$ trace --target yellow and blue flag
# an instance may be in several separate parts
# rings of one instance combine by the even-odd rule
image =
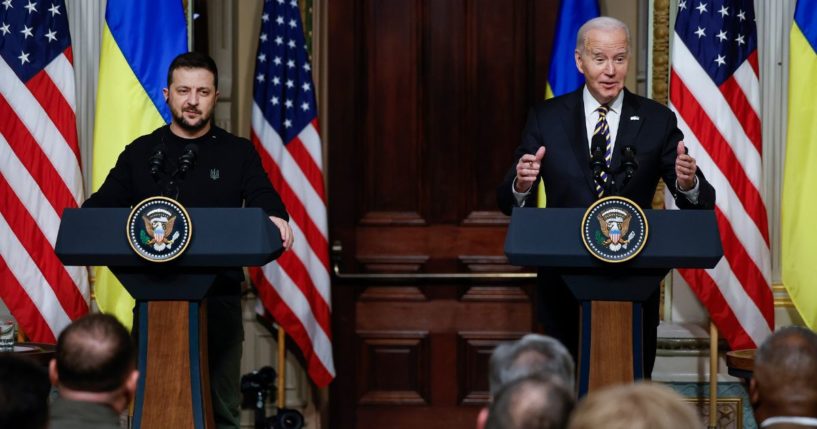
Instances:
[[[581,87],[584,83],[584,77],[577,69],[574,55],[578,30],[585,22],[600,15],[598,0],[563,0],[560,4],[549,67],[545,99],[551,98],[571,92]],[[538,188],[537,207],[546,207],[545,189],[541,181]]]
[[[782,280],[787,289],[796,308],[807,325],[813,329],[817,329],[817,290],[814,286],[812,269],[817,262],[817,231],[812,221],[817,210],[817,169],[813,168],[817,160],[817,105],[814,101],[817,97],[817,87],[813,84],[817,71],[817,2],[798,0],[790,36],[790,66],[789,73],[788,130],[784,173],[782,207],[781,259]]]
[[[175,56],[188,50],[186,21],[182,1],[152,0],[108,0],[101,46],[99,78],[95,121],[92,170],[93,190],[99,188],[124,147],[136,138],[170,122],[171,114],[164,100],[162,90],[166,85],[168,67]],[[95,295],[97,304],[103,312],[113,314],[127,326],[131,326],[134,301],[122,287],[109,270],[99,267],[96,272]]]

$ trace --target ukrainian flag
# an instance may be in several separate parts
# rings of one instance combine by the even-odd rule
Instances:
[[[817,328],[817,289],[814,285],[812,268],[817,264],[817,230],[814,226],[814,219],[817,212],[817,169],[813,168],[817,160],[817,89],[813,83],[817,72],[817,2],[798,0],[790,36],[790,64],[788,117],[788,130],[783,184],[781,249],[782,279],[788,290],[794,304],[806,324],[813,329]]]
[[[168,67],[174,57],[188,50],[186,21],[182,1],[154,0],[108,0],[102,39],[94,134],[92,173],[93,189],[99,188],[124,147],[136,138],[170,122],[171,114],[164,100],[162,90],[166,85]],[[100,267],[96,270],[95,299],[101,311],[113,314],[127,326],[131,326],[134,302],[108,269]]]
[[[584,83],[584,77],[577,69],[574,55],[578,30],[585,22],[600,15],[598,0],[562,0],[559,10],[553,48],[551,55],[546,88],[546,99],[565,94],[580,88]],[[541,181],[538,190],[537,207],[546,207],[546,200],[544,187]]]

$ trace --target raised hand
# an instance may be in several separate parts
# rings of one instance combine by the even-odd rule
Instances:
[[[683,191],[691,190],[695,185],[695,176],[697,169],[696,160],[685,152],[687,152],[683,141],[679,141],[677,147],[677,155],[675,163],[675,170],[678,186]]]
[[[545,154],[546,150],[544,146],[541,146],[536,152],[535,154],[524,154],[519,160],[516,166],[516,178],[514,186],[515,190],[520,193],[524,193],[528,191],[536,180],[540,173],[541,161]]]

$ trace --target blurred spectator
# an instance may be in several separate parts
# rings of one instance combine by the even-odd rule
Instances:
[[[798,428],[817,427],[817,334],[803,327],[789,326],[778,330],[761,345],[756,354],[753,377],[749,385],[750,401],[754,409],[755,418],[761,428]]]
[[[49,393],[51,388],[46,370],[30,360],[12,353],[0,353],[0,428],[29,429],[43,429],[47,427]]]
[[[486,429],[564,429],[575,403],[572,392],[567,389],[562,380],[554,376],[531,375],[522,378],[518,378],[504,385],[497,393],[490,407],[487,420]]]
[[[56,357],[50,362],[49,373],[52,383],[58,388],[59,396],[51,405],[51,429],[120,429],[119,416],[129,405],[135,393],[138,376],[135,365],[135,347],[129,334],[123,325],[114,317],[101,314],[91,314],[75,321],[60,334],[56,348]]]
[[[569,429],[686,429],[703,427],[702,420],[691,405],[685,401],[678,393],[663,385],[641,382],[641,383],[613,386],[592,392],[581,401],[575,409],[569,425]]]

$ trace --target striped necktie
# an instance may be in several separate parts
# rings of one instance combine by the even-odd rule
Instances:
[[[607,167],[610,167],[612,155],[612,143],[608,124],[606,118],[609,108],[607,105],[602,105],[596,109],[599,115],[597,123],[595,127],[593,135],[600,135],[604,137],[605,143],[605,152],[604,157]],[[604,188],[608,180],[608,175],[604,170],[596,180],[595,187],[596,192],[599,198],[604,197]]]

